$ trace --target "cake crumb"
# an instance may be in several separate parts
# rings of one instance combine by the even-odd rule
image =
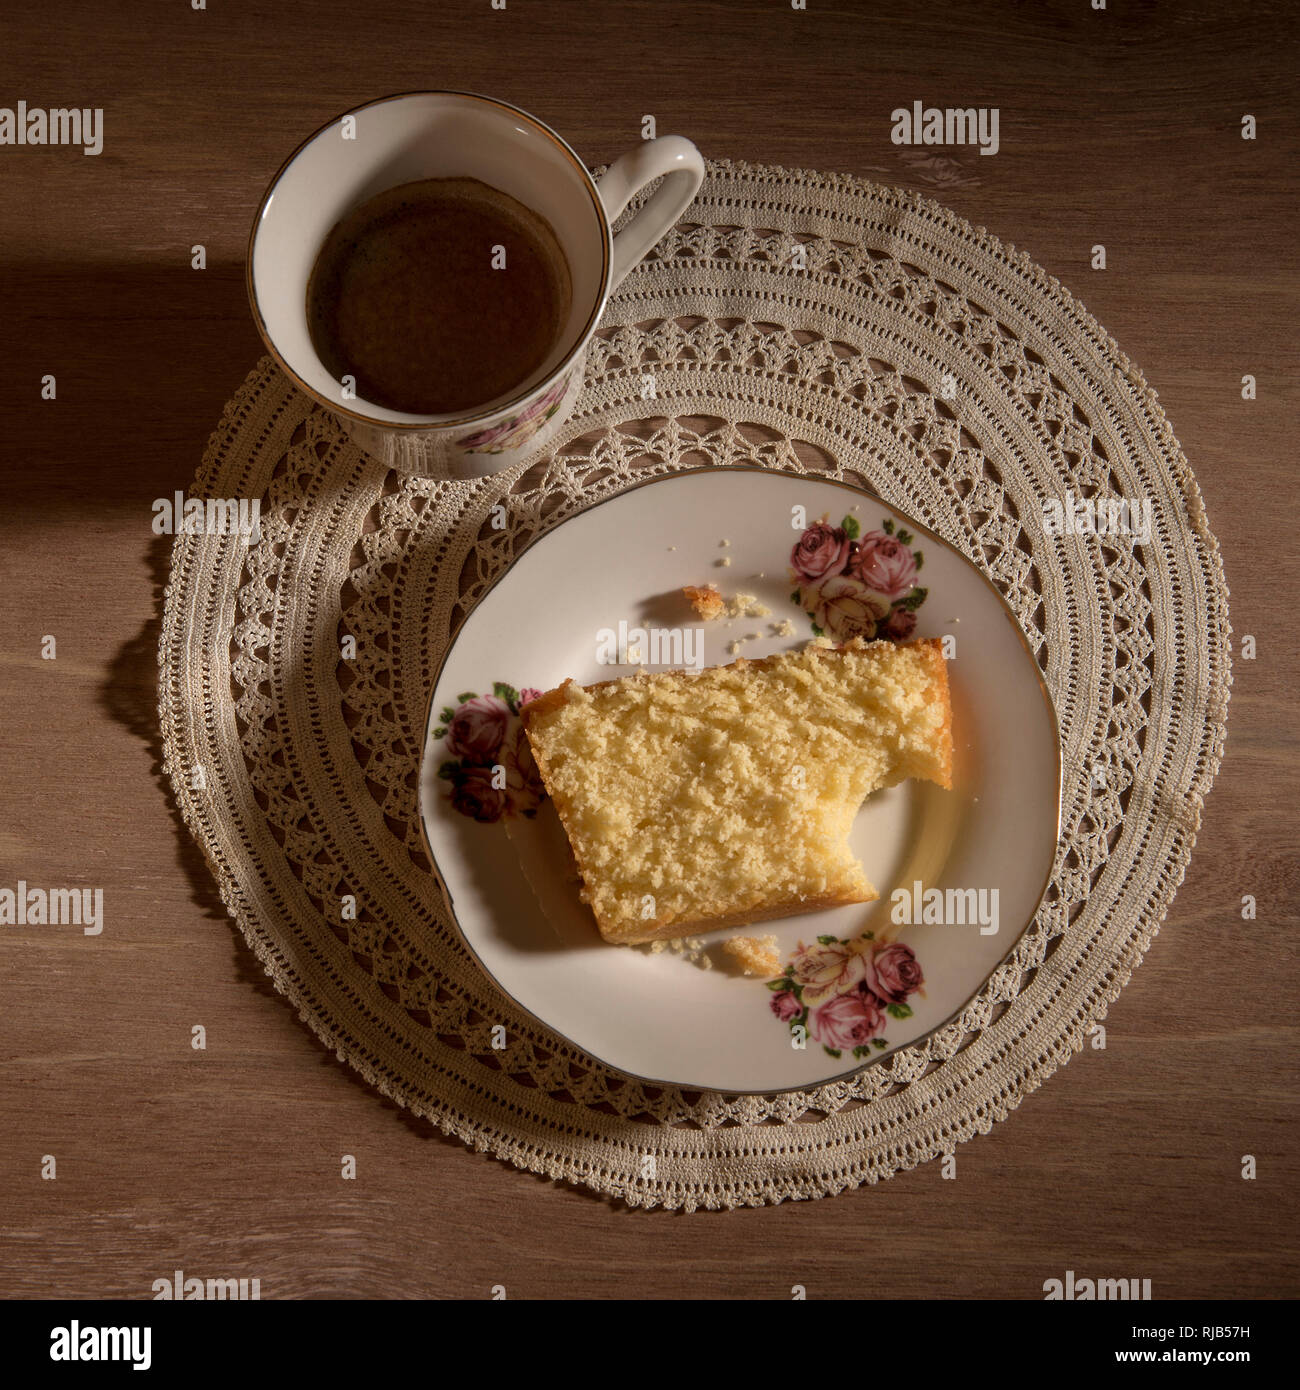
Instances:
[[[744,975],[771,978],[780,973],[781,959],[776,937],[770,934],[759,938],[740,936],[733,937],[723,943],[722,949],[736,961]]]
[[[640,944],[649,955],[660,955],[667,951],[701,969],[708,970],[713,968],[713,961],[707,951],[705,942],[699,936],[685,938],[659,938]]]
[[[726,605],[719,591],[713,586],[694,586],[688,585],[683,587],[682,591],[698,615],[706,621],[711,621],[721,615]]]
[[[727,616],[733,618],[742,616],[751,617],[770,616],[771,610],[759,601],[755,595],[739,591],[733,598],[726,603]]]
[[[792,621],[788,618],[784,618],[769,625],[773,636],[791,636],[795,635],[795,628]]]
[[[723,538],[719,543],[721,548],[728,548],[732,545],[730,539]]]
[[[769,617],[772,610],[764,604],[752,593],[740,592],[730,599],[725,599],[714,585],[697,586],[685,585],[681,590],[698,614],[704,621],[711,621],[724,615],[729,619],[740,617]],[[717,563],[725,566],[731,563],[729,557],[722,557]]]
[[[730,567],[732,563],[731,557],[723,556],[716,562],[719,567]]]

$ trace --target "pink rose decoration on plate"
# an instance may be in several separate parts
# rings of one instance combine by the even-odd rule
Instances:
[[[884,1016],[875,1000],[861,991],[856,990],[850,993],[838,995],[813,1010],[809,1025],[810,1036],[826,1047],[837,1051],[850,1050],[865,1046],[880,1032],[884,1025]]]
[[[915,586],[918,575],[917,566],[912,552],[897,539],[881,531],[869,533],[859,542],[853,556],[850,571],[869,588],[878,592],[891,602],[908,594]]]
[[[912,948],[900,942],[877,941],[870,931],[842,940],[829,935],[819,936],[814,944],[799,944],[780,976],[766,984],[772,995],[768,1005],[775,1017],[797,1035],[819,1042],[828,1054],[837,1058],[847,1051],[857,1060],[888,1049],[890,1044],[883,1034],[889,1018],[902,1021],[914,1015],[905,999],[923,989],[924,974]]]
[[[866,966],[864,986],[883,1005],[904,1003],[907,998],[924,984],[924,976],[912,948],[902,942],[893,942],[874,949]]]
[[[833,528],[822,521],[808,528],[792,549],[790,563],[794,574],[801,579],[813,581],[842,572],[848,561],[850,550],[850,537],[843,528]]]
[[[504,700],[494,695],[471,698],[462,704],[447,727],[446,736],[447,750],[455,757],[474,763],[490,762],[495,758],[503,740],[510,717],[510,710]]]
[[[533,816],[546,793],[518,714],[521,708],[543,692],[530,686],[518,691],[507,683],[495,682],[490,696],[467,692],[456,697],[458,703],[442,707],[433,737],[444,739],[447,756],[439,765],[438,776],[449,783],[450,804],[458,813],[484,824],[515,815]]]
[[[794,994],[786,989],[773,995],[770,1001],[770,1006],[775,1016],[783,1022],[788,1022],[798,1016],[802,1011],[800,1003]]]
[[[880,529],[862,535],[858,520],[849,513],[836,528],[826,516],[807,528],[792,550],[788,574],[795,587],[791,597],[811,618],[814,633],[845,643],[853,639],[905,641],[913,637],[917,624],[916,613],[929,593],[917,583],[923,560],[922,551],[913,548],[914,537],[885,517]]]
[[[896,605],[879,626],[877,636],[896,642],[908,641],[913,635],[917,624],[916,613]]]
[[[493,771],[491,767],[470,766],[457,768],[451,775],[451,802],[458,812],[484,824],[498,820],[506,810],[508,802],[506,791],[493,786]]]

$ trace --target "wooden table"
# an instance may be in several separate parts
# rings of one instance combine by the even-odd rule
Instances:
[[[798,1282],[814,1297],[1042,1297],[1043,1281],[1065,1273],[1151,1278],[1154,1298],[1296,1295],[1296,719],[1294,423],[1297,408],[1294,11],[1280,3],[1168,5],[881,5],[813,0],[800,12],[780,0],[621,0],[614,4],[471,0],[185,5],[130,10],[85,3],[9,8],[0,53],[0,101],[105,107],[104,152],[94,159],[68,148],[0,147],[0,374],[5,400],[0,698],[0,883],[102,884],[108,925],[100,937],[14,926],[2,929],[0,1294],[145,1297],[170,1272],[260,1277],[262,1297],[484,1297],[498,1283],[513,1297],[787,1297]],[[1236,663],[1227,759],[1208,805],[1196,856],[1157,943],[1108,1018],[1108,1048],[1080,1055],[990,1135],[961,1148],[955,1182],[933,1165],[830,1201],[694,1216],[629,1211],[471,1153],[383,1102],[321,1048],[272,989],[222,910],[201,856],[171,813],[162,782],[154,705],[158,615],[167,553],[151,534],[151,500],[186,487],[223,404],[260,352],[242,286],[247,225],[264,184],[296,141],[335,113],[384,92],[439,86],[485,91],[537,112],[595,164],[636,143],[645,113],[715,156],[853,172],[920,188],[1031,253],[1080,296],[1154,382],[1197,473],[1227,565],[1236,633],[1255,636],[1258,658]],[[890,144],[890,110],[914,102],[1000,107],[1000,152],[915,150]],[[340,1181],[340,1154],[357,1155],[358,1180]],[[1107,246],[1106,271],[1089,268],[1093,244]],[[191,1050],[191,1025],[202,1023],[208,1050]],[[1258,899],[1258,920],[1240,918],[1245,893]],[[1245,373],[1258,378],[1258,399],[1242,401]],[[1242,115],[1257,117],[1257,139],[1241,139]]]

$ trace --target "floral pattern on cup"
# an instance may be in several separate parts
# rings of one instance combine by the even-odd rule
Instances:
[[[567,373],[542,395],[519,412],[483,430],[458,438],[454,443],[468,453],[500,454],[508,449],[516,449],[539,432],[559,410],[570,381],[571,373]]]
[[[857,519],[847,514],[836,527],[831,525],[827,514],[806,529],[791,551],[788,574],[795,587],[790,599],[809,615],[813,632],[843,642],[856,638],[904,641],[914,636],[917,612],[929,593],[917,583],[923,560],[922,551],[913,548],[914,537],[889,519],[883,520],[881,529],[862,534]]]
[[[822,934],[812,946],[801,943],[779,977],[769,982],[771,1012],[793,1032],[800,1029],[835,1059],[848,1052],[857,1060],[890,1046],[883,1034],[890,1018],[904,1020],[914,1013],[907,1000],[925,986],[923,973],[912,947],[897,941],[878,941],[870,931],[851,939]]]
[[[492,823],[509,816],[533,817],[546,793],[519,717],[520,710],[542,692],[534,688],[517,689],[505,683],[495,682],[492,694],[478,695],[471,691],[457,696],[457,705],[443,707],[433,736],[443,740],[448,756],[439,764],[437,776],[449,784],[450,803],[457,812],[480,823]]]

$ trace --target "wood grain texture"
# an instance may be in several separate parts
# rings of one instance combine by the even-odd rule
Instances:
[[[1286,3],[1190,4],[898,4],[620,0],[584,5],[541,0],[351,3],[10,7],[0,50],[0,102],[105,107],[105,151],[0,147],[0,381],[6,406],[0,559],[0,883],[102,884],[109,926],[99,938],[17,927],[0,930],[5,1002],[0,1018],[0,1294],[143,1297],[170,1271],[260,1278],[263,1297],[486,1297],[495,1283],[519,1297],[787,1298],[797,1282],[813,1297],[1030,1297],[1063,1272],[1152,1279],[1154,1296],[1295,1296],[1297,801],[1294,431],[1297,402],[1295,9]],[[200,854],[174,820],[159,779],[154,654],[167,547],[150,533],[151,499],[185,488],[222,406],[261,351],[243,297],[242,260],[251,214],[265,183],[298,139],[340,110],[385,92],[434,86],[486,91],[538,113],[596,164],[634,144],[646,112],[715,156],[850,172],[919,188],[1030,253],[1086,302],[1153,382],[1197,473],[1228,570],[1235,632],[1257,638],[1258,659],[1237,662],[1226,758],[1182,892],[1147,960],[1110,1013],[1106,1049],[1080,1054],[991,1134],[960,1148],[955,1181],[933,1165],[830,1201],[692,1216],[626,1210],[471,1153],[380,1099],[320,1047],[272,989],[222,910]],[[1001,152],[907,150],[889,143],[889,110],[915,101],[1001,108]],[[1258,921],[1240,920],[1241,894],[1258,897]],[[57,401],[39,400],[42,374],[57,375]],[[357,1156],[357,1180],[339,1180],[341,1154]],[[190,1050],[192,1024],[207,1026],[207,1052]],[[1107,245],[1108,270],[1088,268],[1095,242]],[[1258,117],[1258,140],[1240,139],[1242,114]],[[58,637],[57,661],[40,660],[42,635]],[[42,1155],[57,1156],[57,1181],[40,1179]],[[1258,1179],[1242,1181],[1242,1154],[1258,1157]],[[189,269],[193,244],[207,247],[207,270]],[[1239,395],[1246,372],[1258,376],[1257,401]]]

